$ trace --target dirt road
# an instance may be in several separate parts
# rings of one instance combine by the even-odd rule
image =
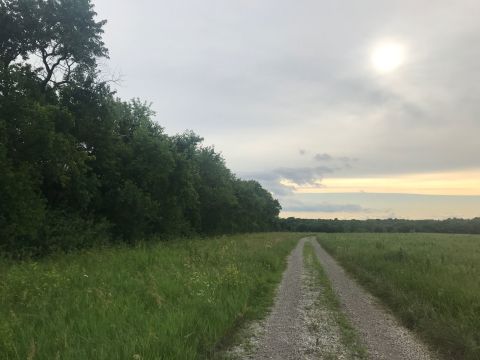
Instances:
[[[325,252],[314,238],[302,238],[288,259],[288,265],[278,289],[273,309],[265,320],[252,326],[252,332],[248,347],[239,345],[230,353],[230,357],[241,359],[276,359],[280,360],[301,359],[353,359],[357,357],[349,352],[341,337],[339,328],[330,312],[331,310],[312,300],[322,289],[313,290],[306,285],[308,278],[303,261],[303,248],[306,243],[311,243],[317,256],[337,295],[347,318],[357,331],[361,341],[367,349],[369,359],[408,360],[420,360],[434,359],[427,349],[412,333],[402,326],[380,305],[376,299],[362,288]]]

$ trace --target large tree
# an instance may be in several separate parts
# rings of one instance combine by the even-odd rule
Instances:
[[[34,69],[38,70],[42,79],[41,83],[43,90],[49,85],[58,87],[69,82],[73,73],[77,71],[84,71],[95,67],[97,58],[108,56],[108,52],[102,40],[103,26],[106,20],[96,21],[93,6],[89,0],[0,0],[0,58],[3,66],[7,67],[20,57],[24,60],[29,60]]]

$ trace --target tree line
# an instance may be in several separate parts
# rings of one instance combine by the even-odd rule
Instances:
[[[192,132],[170,136],[153,120],[154,114],[148,105],[138,100],[122,101],[102,78],[98,65],[99,59],[108,57],[108,51],[102,39],[104,21],[97,21],[93,5],[89,0],[0,0],[0,250],[20,253],[25,252],[41,254],[57,249],[66,250],[117,241],[132,243],[156,234],[171,235],[211,234],[270,230],[277,225],[280,203],[257,182],[238,179],[226,166],[223,157],[211,147],[203,145],[201,137]]]
[[[418,220],[396,219],[380,219],[358,220],[318,219],[303,219],[291,217],[279,220],[279,228],[284,231],[305,232],[318,232],[333,233],[356,232],[364,232],[381,233],[385,232],[394,233],[405,233],[414,232],[435,233],[480,234],[480,218],[466,219],[453,218],[442,220]]]

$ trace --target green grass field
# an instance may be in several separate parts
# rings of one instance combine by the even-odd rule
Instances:
[[[320,243],[351,273],[371,291],[384,301],[406,326],[412,329],[449,359],[480,359],[480,235],[408,234],[319,234],[318,238]]]
[[[261,317],[272,302],[275,288],[286,265],[285,260],[301,235],[289,233],[272,233],[222,237],[211,239],[181,240],[145,247],[99,249],[49,257],[38,261],[15,262],[0,259],[0,359],[199,359],[212,357],[220,344],[246,320]]]

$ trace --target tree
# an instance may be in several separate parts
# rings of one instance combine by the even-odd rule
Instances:
[[[89,0],[1,0],[0,4],[1,16],[0,58],[6,68],[19,57],[30,60],[32,64],[42,63],[34,66],[42,78],[41,86],[44,91],[50,83],[56,88],[69,82],[73,73],[94,68],[98,57],[108,57],[108,52],[102,40],[103,28],[106,20],[96,21],[93,6]]]
[[[199,195],[201,227],[201,232],[208,233],[230,232],[234,231],[233,216],[234,209],[237,204],[237,199],[235,195],[233,185],[234,177],[230,171],[225,165],[223,158],[211,147],[200,148],[196,157],[196,161],[198,168],[200,181],[197,187],[197,191]]]

